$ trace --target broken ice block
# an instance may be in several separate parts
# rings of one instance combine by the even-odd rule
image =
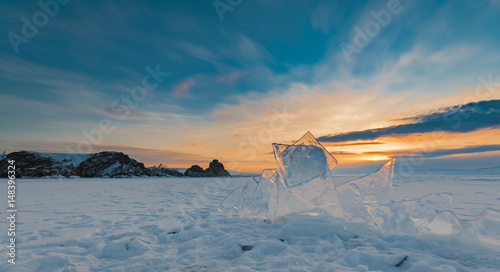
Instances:
[[[253,218],[263,220],[267,220],[269,211],[269,206],[271,199],[272,194],[277,190],[275,187],[276,169],[264,169],[261,176],[258,180],[254,180],[257,185],[254,190],[247,190],[244,196],[244,202],[240,213],[240,217],[249,218]]]
[[[500,210],[490,208],[486,208],[471,221],[459,235],[464,241],[474,244],[478,244],[488,248],[494,250],[500,251]]]
[[[235,217],[240,216],[241,211],[245,205],[245,203],[250,196],[254,193],[257,187],[257,183],[253,180],[249,180],[245,185],[245,186],[235,189],[229,193],[217,208],[218,211],[226,214],[231,217]]]
[[[418,233],[419,236],[429,236],[433,235],[446,236],[452,236],[458,234],[463,228],[459,220],[455,214],[451,211],[442,211],[433,216],[420,226]]]
[[[401,202],[397,202],[386,204],[379,206],[368,207],[368,211],[369,211],[377,228],[383,233],[387,235],[393,234],[402,235],[408,235],[414,233],[414,222],[410,218],[412,209],[414,205],[414,201],[403,201]]]
[[[232,190],[219,205],[217,208],[218,211],[225,214],[230,217],[236,217],[239,215],[240,211],[243,201],[244,187],[243,187]]]
[[[272,221],[278,221],[284,218],[289,214],[293,213],[297,213],[308,212],[314,209],[314,205],[313,205],[301,198],[294,194],[289,190],[285,188],[281,182],[276,182],[276,186],[277,190],[276,196],[274,204],[275,204],[270,211],[270,215],[272,215],[268,218]]]
[[[414,205],[413,203],[411,218],[414,223],[416,227],[419,227],[432,217],[438,213],[444,211],[450,210],[451,208],[452,198],[451,193],[437,193],[435,194],[431,194],[420,197],[414,200]]]
[[[298,141],[291,145],[279,144],[273,144],[273,149],[278,170],[280,174],[284,179],[285,185],[288,187],[293,186],[323,174],[337,166],[337,161],[316,139],[310,132],[306,132]]]
[[[280,162],[278,165],[280,168],[284,182],[287,187],[292,187],[311,180],[327,173],[329,169],[324,151],[322,148],[315,146],[274,144],[273,146],[278,159]]]
[[[260,189],[263,195],[265,195],[268,200],[268,210],[265,221],[269,222],[278,221],[285,218],[289,214],[295,212],[307,212],[314,208],[312,205],[301,199],[287,190],[279,179],[279,176],[276,169],[268,169],[263,171],[259,184]]]
[[[369,206],[368,209],[376,225],[384,234],[409,235],[416,235],[420,229],[420,227],[437,214],[441,212],[449,210],[451,205],[451,194],[437,193],[439,194],[431,194],[415,199],[389,203],[378,206]]]
[[[297,212],[295,207],[303,205],[302,202],[306,202],[315,207],[322,209],[333,216],[338,217],[343,217],[334,183],[331,174],[331,170],[338,164],[335,159],[314,137],[309,131],[305,135],[292,145],[277,144],[273,144],[273,148],[276,162],[281,180],[285,189],[296,197],[287,197],[291,208],[290,212]]]
[[[341,185],[336,188],[341,206],[343,210],[347,222],[352,223],[362,223],[374,226],[376,224],[367,209],[368,206],[373,206],[383,204],[390,201],[392,189],[392,181],[394,169],[394,160],[391,160],[376,172]]]

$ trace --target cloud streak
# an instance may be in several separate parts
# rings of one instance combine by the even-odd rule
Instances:
[[[190,77],[180,82],[174,86],[174,88],[173,92],[171,96],[175,98],[177,98],[185,95],[192,87],[196,85],[196,82],[194,78]]]
[[[410,157],[418,155],[423,155],[427,158],[433,158],[444,157],[452,155],[462,155],[469,154],[482,153],[496,151],[500,151],[500,145],[484,145],[480,146],[470,146],[462,148],[448,149],[443,149],[433,150],[430,152],[416,152],[396,157]]]
[[[371,140],[386,136],[390,136],[405,135],[417,133],[424,133],[436,131],[457,132],[469,132],[489,128],[500,127],[500,100],[491,100],[489,101],[481,101],[453,107],[446,108],[429,114],[417,116],[413,118],[414,122],[407,124],[397,125],[389,127],[359,131],[355,131],[336,135],[319,137],[319,140],[325,142],[337,142],[359,140]]]

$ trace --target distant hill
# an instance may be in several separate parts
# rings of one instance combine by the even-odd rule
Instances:
[[[149,171],[145,168],[143,164],[136,161],[124,153],[112,151],[107,151],[94,154],[67,154],[49,153],[47,154],[29,151],[20,151],[7,154],[5,158],[0,161],[0,164],[6,165],[8,160],[14,160],[16,168],[16,177],[36,177],[59,176],[68,177],[72,176],[89,177],[118,177],[145,176],[149,175]],[[7,169],[0,169],[0,177],[7,177]]]
[[[8,154],[7,156],[0,161],[0,165],[7,165],[9,160],[15,160],[15,167],[16,177],[20,177],[25,176],[34,177],[53,176],[57,175],[64,176],[72,176],[75,172],[75,168],[73,164],[66,164],[61,161],[56,160],[50,157],[41,155],[40,153],[27,151],[21,151]],[[7,167],[0,169],[0,177],[7,177]]]
[[[149,170],[145,168],[144,164],[132,159],[124,153],[112,151],[105,151],[103,152],[97,153],[80,163],[76,168],[75,175],[82,177],[121,177],[144,176],[149,176]]]

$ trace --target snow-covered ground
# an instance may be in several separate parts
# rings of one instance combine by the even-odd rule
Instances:
[[[456,239],[428,239],[405,236],[384,236],[375,231],[343,230],[339,226],[330,228],[318,223],[305,224],[299,220],[269,224],[246,219],[231,219],[217,212],[216,208],[230,190],[246,183],[249,178],[139,178],[129,179],[18,179],[17,196],[18,213],[16,265],[7,263],[7,218],[0,219],[2,261],[0,271],[257,271],[500,271],[500,253],[478,247],[466,246]],[[397,200],[414,198],[437,192],[449,192],[453,194],[453,210],[464,225],[485,207],[500,208],[500,176],[431,176],[427,175],[396,181],[393,198]],[[0,194],[0,202],[7,204],[7,193]],[[0,186],[8,186],[3,181]]]

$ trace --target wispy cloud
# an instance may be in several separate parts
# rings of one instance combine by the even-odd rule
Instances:
[[[171,96],[175,98],[181,97],[185,95],[192,87],[196,85],[196,82],[194,78],[193,77],[189,77],[189,78],[183,80],[175,85],[172,93]]]
[[[178,43],[178,47],[192,57],[206,61],[210,63],[216,63],[218,62],[217,58],[212,51],[211,51],[203,46],[189,42],[185,41],[183,41]]]
[[[216,78],[220,81],[225,83],[230,84],[234,82],[239,78],[241,77],[241,72],[237,71],[232,71],[232,72],[220,75]]]
[[[434,158],[443,157],[460,154],[461,155],[481,153],[496,151],[500,151],[500,145],[482,145],[480,146],[469,146],[461,148],[449,149],[438,149],[431,152],[415,152],[408,154],[402,154],[398,157],[402,158],[406,157],[410,157],[423,154],[427,158]]]
[[[319,138],[320,141],[335,142],[357,140],[370,140],[379,138],[385,136],[404,135],[418,133],[424,133],[436,131],[459,132],[468,132],[487,128],[491,128],[500,126],[500,100],[491,100],[471,103],[454,107],[443,109],[433,113],[414,117],[412,123],[368,130],[351,132],[330,136],[323,136]]]

